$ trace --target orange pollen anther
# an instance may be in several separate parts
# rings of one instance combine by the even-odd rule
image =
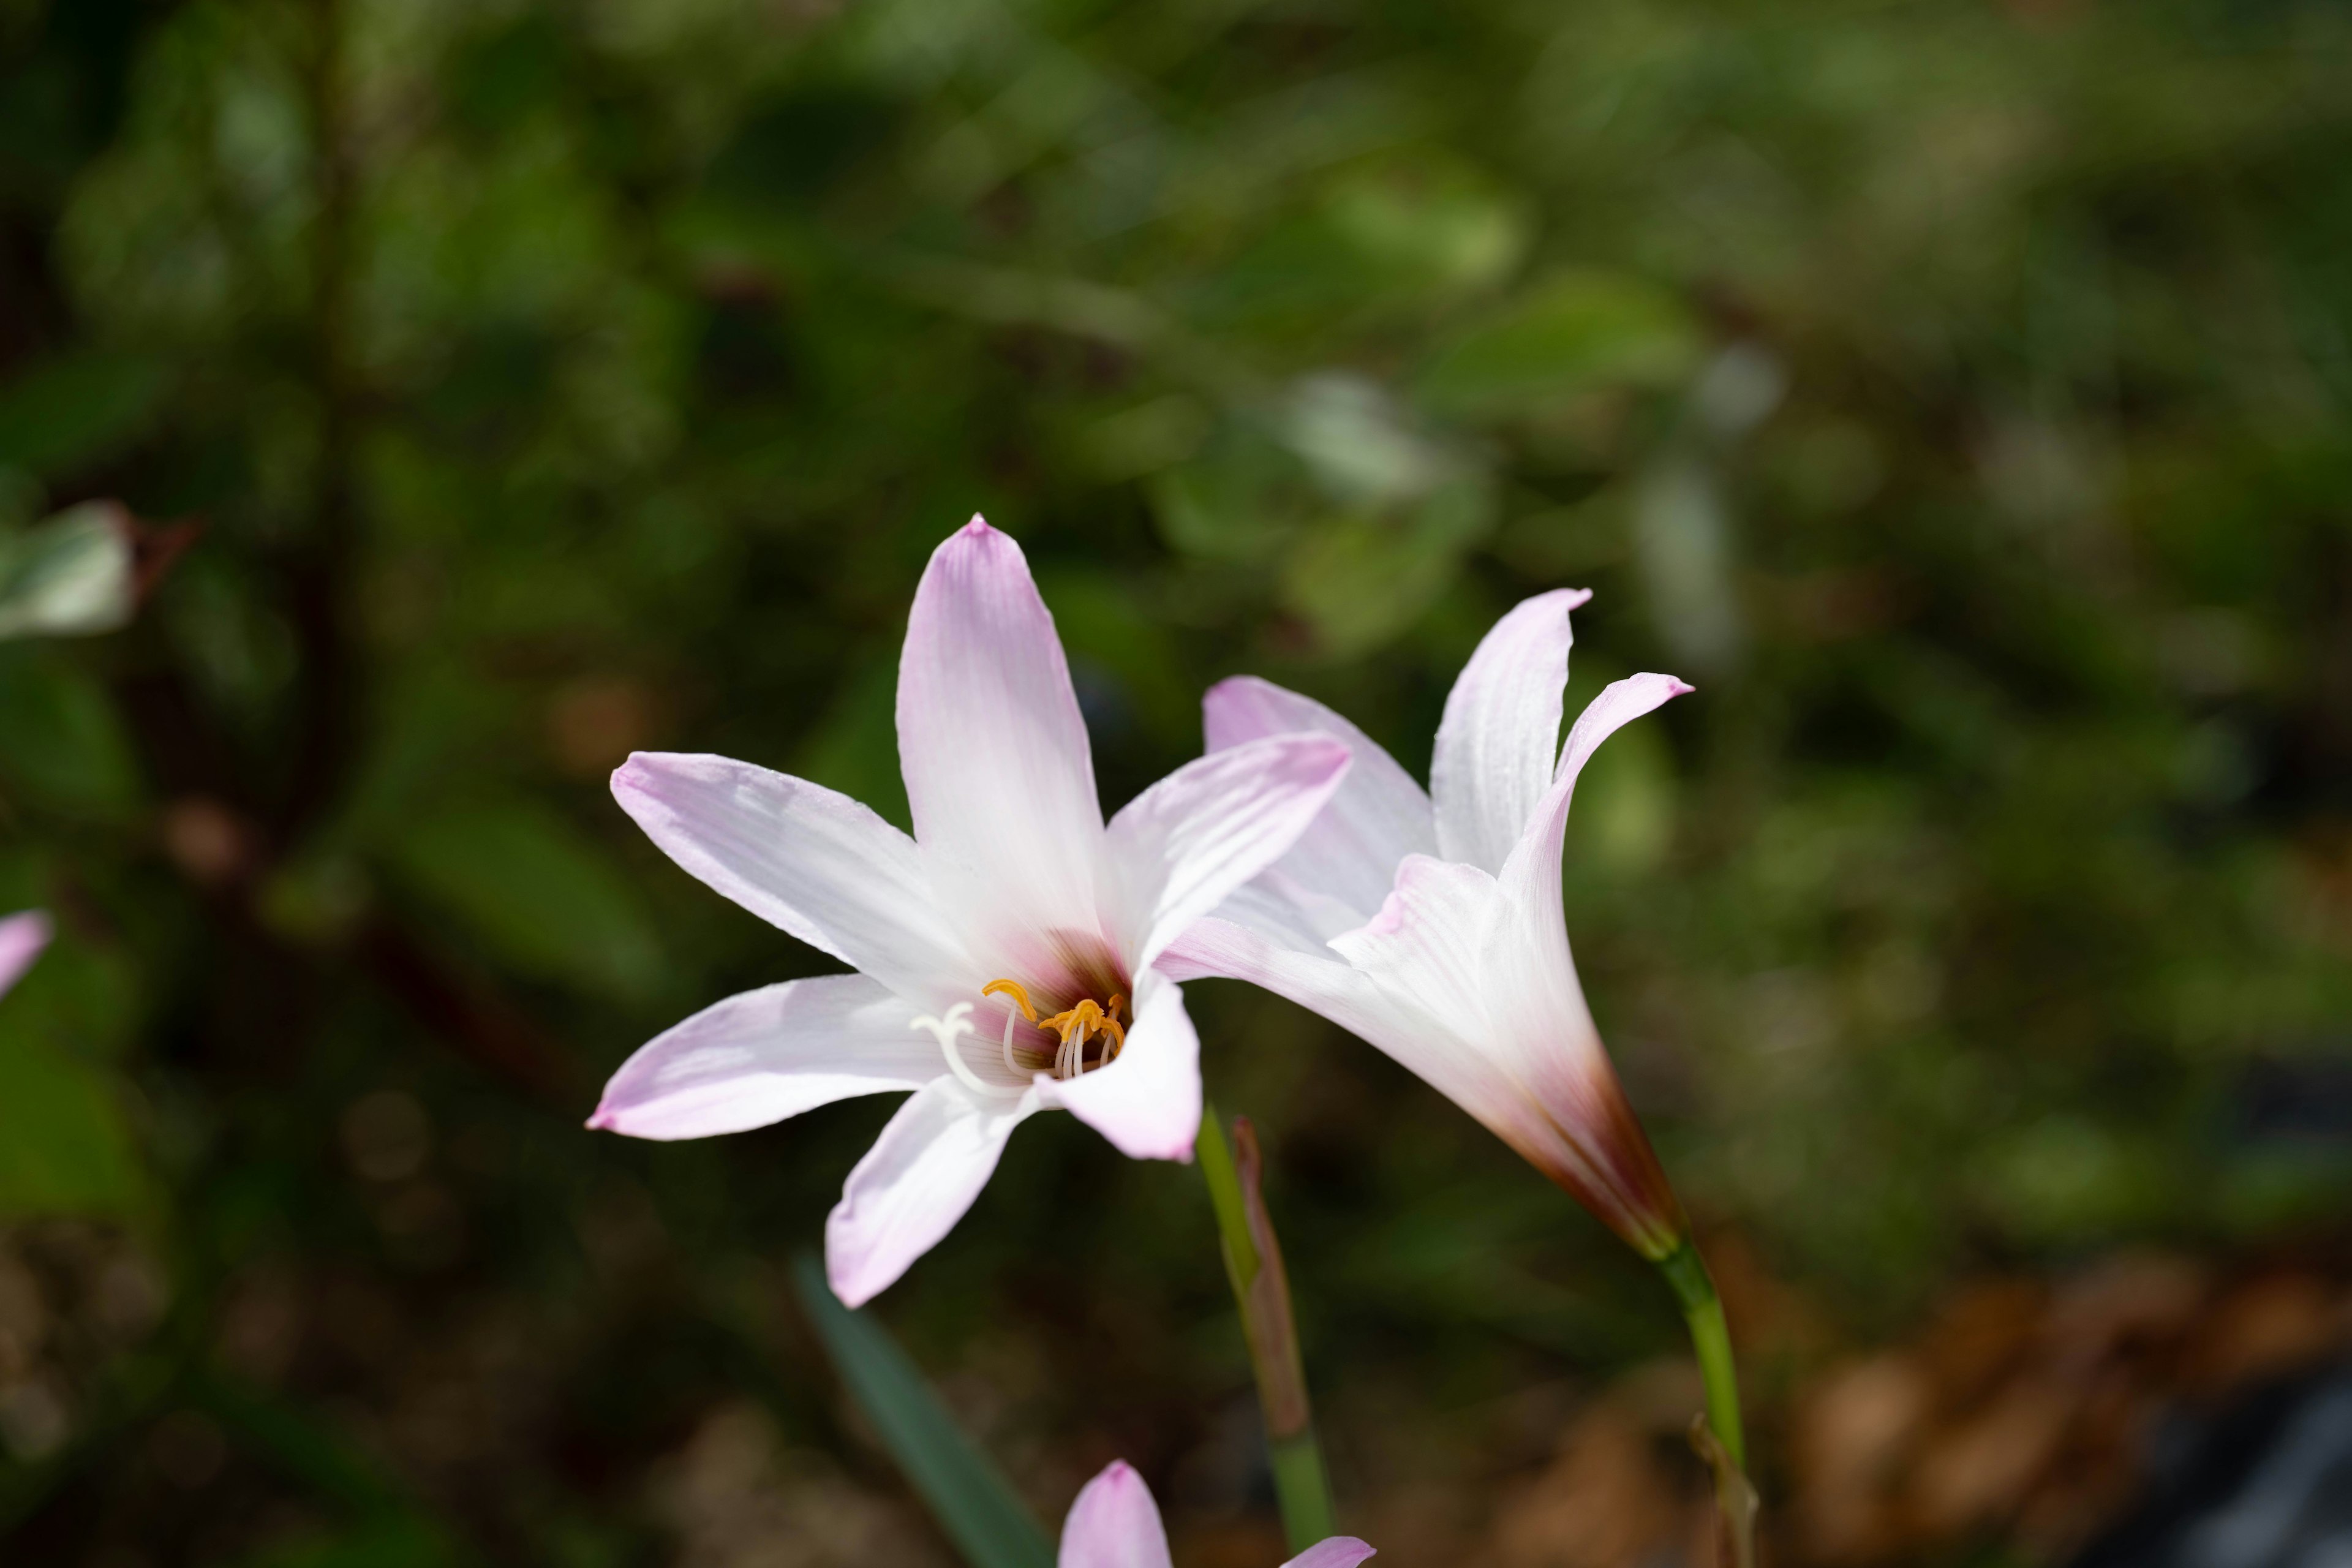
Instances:
[[[1091,1035],[1107,1035],[1108,1042],[1095,1067],[1106,1066],[1124,1049],[1125,1030],[1117,1016],[1127,1002],[1123,994],[1114,994],[1105,1005],[1085,998],[1063,1012],[1041,1018],[1024,986],[1015,981],[999,978],[982,987],[982,995],[1003,994],[1028,1023],[1058,1036],[1059,1043],[1054,1056],[1053,1071],[1056,1078],[1075,1078],[1087,1070],[1084,1045]]]

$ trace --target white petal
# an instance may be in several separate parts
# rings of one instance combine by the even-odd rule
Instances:
[[[1376,1554],[1376,1551],[1360,1539],[1349,1537],[1330,1537],[1310,1548],[1305,1552],[1283,1564],[1281,1568],[1352,1568]]]
[[[1364,1037],[1403,1064],[1540,1164],[1556,1159],[1557,1132],[1515,1078],[1517,1055],[1499,1026],[1509,1000],[1498,994],[1517,978],[1508,955],[1521,939],[1509,928],[1518,915],[1495,878],[1475,867],[1414,856],[1401,868],[1395,889],[1374,921],[1329,943],[1377,992],[1375,1031]]]
[[[1559,899],[1559,861],[1568,811],[1580,772],[1604,740],[1621,727],[1694,689],[1673,676],[1647,672],[1613,682],[1601,692],[1578,718],[1562,747],[1555,779],[1528,820],[1501,869],[1501,879],[1530,912],[1548,908],[1554,922],[1562,919]]]
[[[1150,969],[1138,975],[1133,1021],[1117,1060],[1075,1079],[1039,1083],[1037,1090],[1044,1103],[1066,1108],[1131,1158],[1191,1161],[1203,1107],[1197,1035],[1184,1008],[1180,986]]]
[[[635,1051],[610,1080],[590,1126],[649,1139],[675,1141],[763,1127],[830,1101],[869,1093],[919,1088],[944,1072],[943,1058],[932,1037],[910,1028],[911,1005],[869,977],[847,975],[793,981],[729,997],[674,1026]]]
[[[1319,702],[1253,677],[1236,677],[1214,686],[1203,699],[1207,749],[1213,753],[1268,735],[1303,731],[1328,733],[1348,743],[1353,761],[1340,789],[1276,867],[1298,885],[1355,910],[1357,924],[1370,917],[1387,895],[1397,865],[1409,854],[1436,852],[1437,841],[1430,798],[1393,758],[1353,724]]]
[[[912,606],[899,673],[897,724],[913,825],[933,882],[978,962],[992,973],[1022,973],[1048,960],[1043,936],[1058,929],[1097,931],[1096,889],[1103,828],[1087,735],[1055,629],[1016,543],[976,517],[934,552]]]
[[[1057,1568],[1172,1568],[1170,1551],[1160,1516],[1144,1481],[1125,1461],[1115,1461],[1083,1488],[1066,1515],[1057,1559]]]
[[[1108,830],[1106,912],[1131,966],[1139,971],[1151,963],[1167,943],[1289,849],[1342,784],[1350,763],[1349,748],[1329,735],[1289,734],[1253,741],[1199,758],[1152,785],[1117,815]]]
[[[1591,598],[1588,590],[1557,590],[1525,600],[1489,629],[1450,691],[1435,742],[1431,776],[1441,857],[1497,872],[1551,784],[1571,636],[1569,613]]]
[[[719,756],[639,752],[613,774],[612,790],[624,810],[682,868],[751,912],[906,994],[929,1002],[940,995],[943,982],[967,977],[971,965],[938,907],[914,842],[861,804],[816,784]]]
[[[0,920],[0,994],[13,987],[52,939],[53,928],[49,915],[39,910],[29,910]]]
[[[846,1179],[843,1197],[828,1217],[825,1235],[828,1278],[837,1297],[851,1308],[861,1306],[899,1278],[913,1262],[943,1237],[974,1202],[994,1169],[1013,1129],[1039,1107],[1034,1093],[1014,1100],[980,1100],[952,1079],[938,1079],[919,1089],[903,1104]]]

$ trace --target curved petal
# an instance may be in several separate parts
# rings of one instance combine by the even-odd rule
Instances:
[[[1055,627],[1017,544],[977,518],[934,552],[912,605],[900,668],[897,710],[900,755],[916,834],[933,882],[971,950],[997,973],[1020,973],[1043,958],[1029,950],[1037,935],[1058,929],[1096,930],[1096,881],[1103,828],[1086,731]]]
[[[1119,812],[1108,827],[1106,915],[1133,970],[1141,971],[1182,931],[1288,850],[1339,787],[1351,763],[1349,747],[1330,736],[1301,733],[1267,737],[1200,757],[1151,786]]]
[[[903,994],[931,1003],[944,984],[962,983],[971,967],[951,928],[943,921],[914,842],[858,802],[821,786],[741,762],[713,755],[639,752],[614,773],[611,787],[619,805],[674,861],[716,890],[793,935],[875,977]]]
[[[946,1070],[934,1037],[909,1027],[909,1005],[870,977],[845,975],[788,982],[730,997],[689,1017],[637,1049],[612,1078],[588,1126],[646,1139],[675,1140],[739,1131],[772,1124],[819,1105],[863,1094],[919,1088]]]
[[[980,1099],[951,1078],[940,1078],[919,1089],[903,1104],[850,1173],[841,1199],[828,1216],[825,1233],[827,1272],[835,1294],[847,1306],[860,1307],[897,1279],[967,1212],[992,1174],[1012,1130],[1039,1107],[1034,1092],[1014,1100]]]
[[[1145,1482],[1125,1461],[1115,1461],[1082,1489],[1066,1518],[1057,1560],[1057,1568],[1171,1568],[1171,1553],[1160,1516]]]
[[[1134,1019],[1117,1059],[1076,1079],[1039,1082],[1037,1091],[1044,1103],[1066,1109],[1130,1158],[1191,1161],[1202,1111],[1198,1037],[1184,1009],[1180,987],[1153,970],[1137,975]]]
[[[1281,1568],[1352,1568],[1376,1554],[1376,1550],[1359,1539],[1350,1537],[1330,1537],[1283,1564]]]
[[[1591,599],[1589,590],[1557,590],[1527,599],[1500,619],[1481,641],[1449,693],[1435,742],[1431,779],[1439,854],[1496,873],[1524,832],[1552,781],[1571,634],[1569,613]]]
[[[1357,912],[1357,923],[1370,917],[1387,895],[1397,865],[1410,853],[1436,853],[1437,839],[1430,797],[1392,757],[1349,721],[1320,703],[1255,677],[1236,677],[1213,686],[1203,699],[1206,742],[1212,753],[1269,735],[1302,731],[1328,732],[1347,743],[1353,759],[1349,773],[1329,803],[1276,866],[1297,884],[1325,898],[1337,899]]]
[[[1675,677],[1645,672],[1613,682],[1595,697],[1575,721],[1561,749],[1558,768],[1551,784],[1528,819],[1500,870],[1502,882],[1532,915],[1549,908],[1551,921],[1560,922],[1559,861],[1568,811],[1580,771],[1603,741],[1623,725],[1696,689]]]
[[[54,929],[49,916],[40,910],[29,910],[0,920],[0,994],[12,988],[51,941]]]

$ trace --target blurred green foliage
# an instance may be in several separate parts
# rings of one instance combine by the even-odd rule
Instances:
[[[2344,1055],[2352,989],[2352,16],[2321,0],[2010,0],[1861,7],[1804,0],[1604,0],[1593,5],[915,0],[10,0],[0,7],[0,572],[51,511],[99,496],[203,530],[112,636],[0,647],[0,887],[58,911],[59,944],[0,1012],[0,1213],[105,1218],[159,1259],[170,1309],[145,1348],[43,1384],[62,1424],[0,1423],[16,1458],[0,1536],[28,1561],[405,1563],[457,1537],[504,1563],[621,1564],[686,1529],[653,1481],[714,1405],[751,1397],[793,1451],[834,1455],[843,1497],[891,1486],[843,1420],[782,1276],[885,1108],[858,1103],[710,1146],[635,1147],[579,1131],[599,1078],[647,1035],[729,991],[824,966],[661,861],[604,797],[602,774],[635,746],[720,752],[814,776],[903,819],[889,703],[902,614],[929,549],[975,510],[1024,540],[1066,637],[1111,805],[1197,749],[1196,693],[1246,668],[1330,700],[1420,768],[1452,673],[1499,611],[1547,586],[1590,585],[1570,699],[1637,668],[1675,670],[1700,690],[1603,751],[1570,825],[1570,921],[1598,1017],[1695,1213],[1745,1234],[1842,1334],[1885,1329],[1972,1265],[2063,1261],[2119,1242],[2231,1243],[2341,1218],[2347,1129],[2305,1116],[2281,1133],[2249,1083]],[[1664,1349],[1673,1323],[1636,1268],[1490,1139],[1368,1050],[1261,996],[1196,987],[1215,1093],[1264,1125],[1344,1506],[1444,1434],[1391,1421]],[[1047,1517],[1115,1446],[1156,1477],[1215,1446],[1248,1380],[1191,1173],[1131,1165],[1056,1118],[1024,1133],[976,1214],[882,1306],[921,1353],[998,1391],[968,1410]],[[349,1508],[201,1394],[218,1376],[296,1419],[346,1428],[431,1514]],[[184,1404],[229,1436],[216,1478],[178,1488],[143,1433]],[[1242,1482],[1199,1481],[1177,1510],[1249,1509]]]

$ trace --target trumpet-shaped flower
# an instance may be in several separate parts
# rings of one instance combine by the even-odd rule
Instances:
[[[646,1044],[615,1073],[590,1125],[651,1139],[681,1139],[753,1129],[850,1095],[913,1090],[854,1170],[826,1227],[827,1270],[837,1296],[857,1306],[891,1283],[971,1207],[1016,1124],[1043,1108],[1067,1109],[1133,1158],[1189,1159],[1202,1111],[1197,1042],[1177,986],[1153,965],[1171,941],[1290,847],[1348,771],[1348,747],[1325,735],[1270,735],[1197,760],[1150,787],[1106,824],[1097,803],[1089,744],[1055,627],[1016,543],[976,518],[934,552],[913,604],[900,666],[897,728],[914,836],[835,791],[721,756],[637,753],[613,776],[617,801],[667,854],[711,888],[859,973],[776,984],[723,1000]]]
[[[1172,1568],[1170,1548],[1157,1506],[1142,1479],[1123,1461],[1115,1461],[1082,1489],[1066,1517],[1057,1559],[1057,1568]],[[1354,1537],[1329,1537],[1283,1564],[1281,1568],[1351,1568],[1375,1554],[1374,1549]]]
[[[1590,595],[1562,589],[1525,601],[1490,630],[1451,690],[1436,739],[1429,793],[1354,725],[1318,702],[1251,677],[1223,681],[1204,700],[1211,755],[1278,731],[1320,731],[1345,741],[1356,762],[1334,802],[1284,858],[1185,936],[1162,963],[1178,978],[1216,974],[1245,979],[1293,999],[1374,1044],[1465,1108],[1653,1260],[1673,1252],[1687,1225],[1600,1040],[1575,973],[1561,902],[1560,863],[1565,820],[1579,772],[1610,732],[1691,689],[1668,675],[1641,674],[1608,686],[1581,714],[1557,752],[1572,611]]]

